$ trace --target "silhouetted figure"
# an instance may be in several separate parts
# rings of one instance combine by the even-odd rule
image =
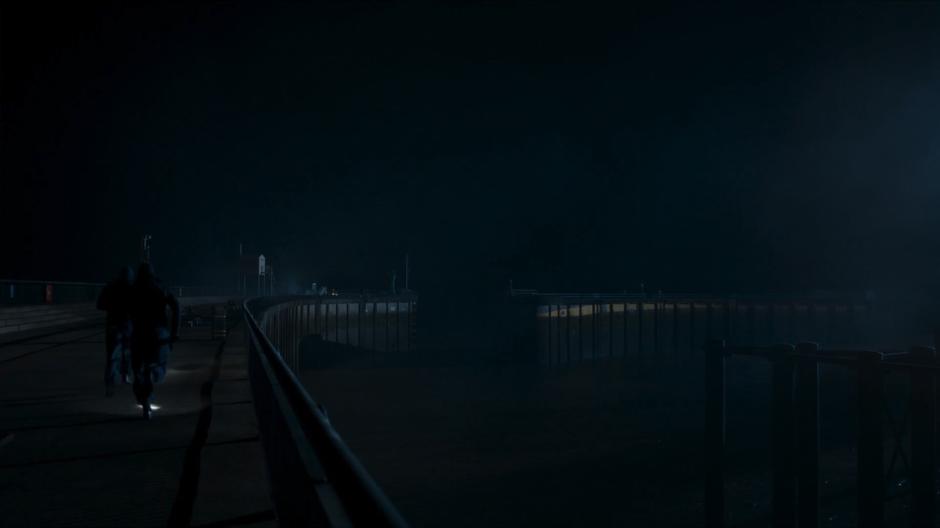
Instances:
[[[172,294],[161,286],[150,264],[146,263],[140,265],[133,289],[132,320],[134,329],[132,341],[132,367],[134,371],[134,381],[133,386],[136,399],[142,407],[144,418],[149,419],[152,413],[151,400],[155,383],[161,382],[166,374],[167,363],[172,343],[178,340],[181,316],[178,302]]]
[[[97,302],[97,309],[106,311],[106,337],[105,341],[106,351],[105,373],[104,377],[107,397],[113,396],[115,383],[120,379],[125,383],[129,382],[129,351],[132,335],[131,306],[133,271],[130,267],[125,267],[119,273],[118,277],[107,284],[102,290]]]

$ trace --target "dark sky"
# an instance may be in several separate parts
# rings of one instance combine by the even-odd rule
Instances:
[[[446,288],[500,288],[512,276],[518,285],[549,289],[636,289],[641,281],[666,291],[856,290],[885,285],[933,285],[940,257],[940,7],[933,2],[831,3],[781,10],[648,4],[638,7],[588,8],[585,3],[465,3],[435,8],[431,3],[296,5],[249,9],[234,2],[141,6],[77,3],[2,7],[2,157],[2,277],[77,280],[105,280],[122,264],[136,259],[139,235],[152,233],[156,266],[170,283],[229,284],[238,243],[272,256],[284,281],[375,287],[411,252],[414,288],[429,296]]]

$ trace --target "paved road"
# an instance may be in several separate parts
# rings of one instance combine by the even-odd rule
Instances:
[[[103,397],[103,333],[94,327],[31,337],[25,341],[0,346],[0,525],[6,528],[44,526],[222,526],[236,523],[242,526],[274,526],[256,423],[245,370],[246,354],[243,337],[237,329],[226,341],[210,339],[206,329],[187,329],[173,351],[167,380],[157,388],[155,402],[159,407],[151,423],[141,420],[129,386],[121,386],[113,399]]]

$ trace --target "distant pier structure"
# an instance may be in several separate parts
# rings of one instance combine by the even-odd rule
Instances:
[[[826,345],[853,346],[873,343],[881,340],[885,326],[872,299],[864,294],[852,295],[762,296],[629,293],[614,294],[594,293],[546,293],[533,290],[510,290],[510,303],[512,307],[511,340],[513,349],[536,358],[543,365],[558,365],[612,358],[679,363],[699,357],[706,341],[722,338],[730,343],[793,343],[810,341]]]

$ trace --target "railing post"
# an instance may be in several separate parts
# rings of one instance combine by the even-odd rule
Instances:
[[[790,340],[795,341],[798,339],[797,334],[797,307],[795,303],[791,302],[789,306],[789,326],[788,330],[790,338]]]
[[[672,340],[674,361],[681,362],[679,338],[679,302],[674,302],[672,311],[673,315],[672,320]]]
[[[626,359],[628,355],[629,345],[629,340],[628,307],[628,303],[626,299],[624,299],[623,307],[622,324],[622,335],[623,347],[622,356],[624,359],[624,363],[626,363]]]
[[[709,300],[706,304],[706,322],[705,335],[707,340],[711,340],[713,336],[713,301]]]
[[[794,423],[794,384],[795,364],[792,354],[794,348],[790,345],[775,347],[770,358],[772,364],[771,445],[773,481],[772,509],[773,519],[773,526],[792,528],[795,522],[796,500],[796,482],[794,450],[795,446]]]
[[[725,522],[724,468],[726,395],[725,378],[725,364],[726,358],[725,342],[721,340],[708,341],[705,352],[705,386],[706,390],[705,401],[705,478],[705,525],[709,528],[723,527]]]
[[[637,303],[637,363],[642,364],[644,356],[643,343],[643,313],[644,309],[643,306],[643,300],[639,300]]]
[[[756,337],[756,324],[755,305],[753,301],[746,303],[747,319],[747,333],[748,339],[752,342],[758,342],[758,339]]]
[[[819,469],[820,447],[819,424],[819,365],[816,356],[820,347],[815,343],[802,343],[796,346],[797,358],[797,451],[799,455],[798,475],[797,479],[798,489],[798,524],[800,528],[815,528],[819,521]]]
[[[596,361],[598,353],[597,338],[598,337],[597,332],[597,316],[599,305],[598,303],[591,303],[591,320],[592,342],[592,361]]]
[[[732,300],[725,300],[723,308],[723,317],[724,339],[728,340],[732,340],[732,333],[733,329],[732,320]]]
[[[867,351],[858,355],[858,454],[858,527],[863,528],[883,527],[884,521],[885,484],[884,479],[884,441],[883,437],[884,419],[884,381],[881,362],[883,354],[873,351]]]
[[[937,451],[936,409],[937,391],[937,372],[923,369],[913,369],[911,373],[911,398],[910,405],[911,427],[911,461],[912,499],[911,526],[915,528],[926,528],[935,526],[936,516],[936,496],[940,491],[936,489]],[[914,347],[910,354],[913,361],[933,366],[938,366],[936,349],[927,347]]]
[[[579,355],[578,360],[579,362],[583,362],[584,358],[584,352],[583,348],[584,334],[583,327],[584,329],[584,307],[583,303],[579,303],[578,320],[578,351]]]
[[[608,348],[608,358],[614,358],[614,303],[608,303],[608,341],[609,339]]]
[[[777,313],[776,308],[776,302],[770,301],[767,306],[768,340],[772,342],[778,342],[778,334],[776,322],[776,317]]]
[[[546,364],[551,366],[552,362],[552,307],[550,303],[547,306],[547,312],[546,351],[545,358],[546,356]]]
[[[653,341],[653,361],[655,362],[660,360],[660,330],[659,326],[660,312],[660,300],[654,300],[653,307],[653,329],[652,333]]]
[[[571,361],[571,318],[572,312],[571,305],[566,303],[565,320],[565,340],[566,344],[565,351],[565,363],[570,365]]]

